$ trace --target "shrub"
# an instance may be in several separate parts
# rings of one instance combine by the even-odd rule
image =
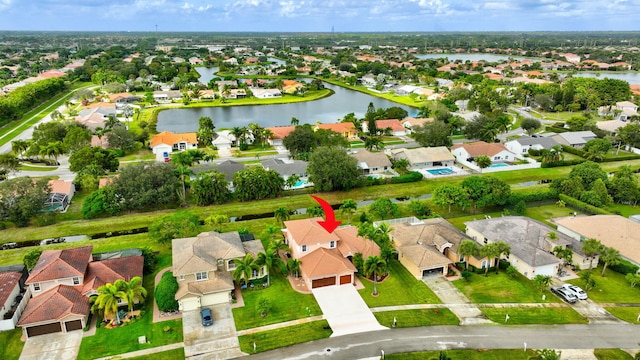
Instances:
[[[154,271],[157,264],[156,254],[151,248],[147,247],[141,249],[142,255],[144,259],[143,269],[143,273],[145,274],[149,274],[153,272]]]
[[[541,150],[530,148],[528,151],[528,155],[533,156],[540,156],[541,154]]]
[[[461,273],[461,277],[467,281],[469,281],[472,276],[472,273],[468,271],[462,271]]]
[[[558,198],[556,192],[552,190],[531,190],[527,191],[523,191],[513,192],[509,197],[506,204],[514,205],[523,200],[526,203],[537,201],[550,200],[555,200]]]
[[[176,279],[171,271],[166,271],[163,275],[155,290],[154,297],[160,311],[173,311],[178,309],[178,303],[175,299],[175,295],[177,291],[179,286]]]
[[[586,161],[587,160],[581,159],[574,159],[570,160],[564,160],[553,162],[544,162],[541,164],[541,168],[547,168],[563,166],[568,166],[577,165],[582,163]]]
[[[613,271],[617,272],[624,275],[631,273],[635,274],[636,273],[637,273],[640,268],[636,265],[626,260],[622,259],[621,258],[620,262],[614,265],[609,265],[608,268]]]
[[[526,211],[527,207],[525,202],[523,201],[525,200],[520,200],[519,202],[515,204],[513,211],[517,214],[519,215],[523,215]]]
[[[611,213],[603,209],[601,209],[583,202],[579,200],[564,194],[559,194],[559,198],[566,204],[576,209],[589,214],[593,215],[597,214],[601,214],[606,215]]]
[[[412,171],[406,174],[396,177],[391,178],[391,183],[404,183],[415,182],[419,181],[423,179],[423,175],[420,172]]]
[[[514,278],[515,278],[518,272],[516,268],[510,265],[510,266],[507,267],[506,272],[509,277]]]

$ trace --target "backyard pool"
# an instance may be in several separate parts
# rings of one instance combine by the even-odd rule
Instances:
[[[431,169],[425,170],[428,172],[433,175],[445,175],[454,173],[454,171],[452,169],[448,168],[442,168],[438,169]]]
[[[490,165],[490,168],[494,168],[501,167],[509,166],[508,164],[504,163],[498,163]]]

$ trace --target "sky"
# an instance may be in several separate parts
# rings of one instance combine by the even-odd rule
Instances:
[[[277,32],[331,32],[333,27],[334,32],[435,32],[458,31],[619,31],[640,30],[640,0],[346,0],[0,0],[0,30],[77,31],[157,31],[163,32],[170,31],[220,32],[242,31]]]

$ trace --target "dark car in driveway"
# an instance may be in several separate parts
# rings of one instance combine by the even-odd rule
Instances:
[[[209,326],[213,325],[213,319],[211,310],[209,308],[203,307],[200,311],[202,323],[203,326]]]

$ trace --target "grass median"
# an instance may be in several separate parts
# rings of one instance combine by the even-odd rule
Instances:
[[[460,321],[453,312],[446,308],[437,308],[435,309],[418,309],[391,311],[377,312],[373,313],[380,324],[391,328],[396,318],[396,328],[398,328],[445,325],[459,325]]]
[[[590,322],[570,307],[529,307],[527,308],[481,308],[481,310],[490,320],[503,325],[543,324],[587,324]],[[508,321],[505,321],[507,315],[509,316]]]
[[[265,351],[320,339],[327,338],[333,333],[325,319],[313,322],[272,330],[247,335],[239,336],[240,348],[244,353],[252,354]],[[254,352],[254,342],[256,346]]]

